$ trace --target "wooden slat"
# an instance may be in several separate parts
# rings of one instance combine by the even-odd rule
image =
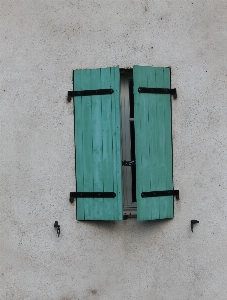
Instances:
[[[75,170],[81,175],[76,177],[77,186],[80,186],[81,189],[83,189],[84,181],[84,173],[83,162],[82,157],[79,156],[80,151],[82,154],[83,150],[83,130],[81,129],[83,125],[82,104],[82,97],[75,97],[74,100],[74,118],[75,116],[74,122],[75,130],[74,128],[75,140],[76,145],[80,145],[77,150],[75,154]],[[76,78],[76,80],[74,80],[74,90],[77,90],[82,89],[82,85],[81,80],[82,82],[82,76],[81,71],[75,69],[74,74],[74,78]],[[81,204],[83,204],[82,199],[77,199],[77,207],[80,209],[77,209],[77,218],[82,219],[83,219],[85,214],[84,211],[84,205]]]
[[[122,172],[121,144],[120,135],[121,131],[120,114],[120,72],[118,67],[110,68],[111,78],[111,83],[114,87],[114,91],[115,91],[112,95],[112,100],[111,104],[112,106],[111,113],[110,117],[112,121],[112,145],[113,165],[112,163],[114,176],[113,185],[113,190],[116,191],[117,197],[117,201],[113,201],[114,209],[114,218],[117,220],[122,220],[123,218],[122,192]]]
[[[74,90],[88,90],[110,88],[114,88],[114,93],[110,95],[101,95],[78,97],[74,97],[75,111],[75,133],[76,155],[76,180],[78,192],[116,192],[116,198],[77,198],[77,220],[122,220],[122,203],[121,180],[121,165],[120,144],[120,122],[119,99],[119,68],[112,68],[85,70],[78,70],[74,71]]]
[[[171,118],[171,102],[170,95],[154,94],[141,94],[137,91],[139,87],[161,88],[170,88],[170,68],[165,68],[143,67],[135,66],[133,71],[134,79],[135,119],[136,158],[137,194],[137,220],[151,220],[158,219],[173,218],[173,196],[169,196],[142,198],[141,195],[142,192],[169,190],[173,189],[172,166],[172,141]]]

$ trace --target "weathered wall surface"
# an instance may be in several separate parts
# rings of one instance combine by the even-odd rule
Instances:
[[[225,300],[227,296],[227,213],[226,188],[227,135],[226,131],[227,117],[227,58],[226,1],[146,0],[106,1],[58,0],[40,1],[16,0],[2,0],[0,5],[1,23],[0,31],[1,39],[1,95],[0,99],[1,139],[0,219],[1,265],[1,285],[0,300],[28,300],[32,299],[65,300],[100,299],[183,300],[212,299]],[[74,164],[73,105],[66,101],[67,90],[72,90],[72,69],[114,66],[130,67],[134,65],[172,66],[172,86],[178,89],[178,100],[173,102],[174,187],[180,190],[180,201],[175,203],[175,216],[174,220],[140,223],[135,220],[116,222],[76,222],[75,217],[75,207],[68,202],[69,192],[75,190]],[[197,219],[201,222],[195,227],[194,234],[190,232],[190,219]],[[53,225],[56,219],[62,227],[59,239]]]

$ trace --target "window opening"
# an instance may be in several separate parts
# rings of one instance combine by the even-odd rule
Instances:
[[[121,69],[121,91],[120,96],[121,100],[121,134],[122,156],[122,161],[135,161],[135,140],[134,117],[134,105],[133,82],[133,69]],[[122,172],[123,204],[124,214],[136,214],[136,167],[122,166]]]
[[[130,111],[130,128],[131,146],[131,159],[132,161],[136,161],[135,152],[135,136],[134,117],[134,102],[133,83],[133,79],[130,79],[129,82],[129,93]],[[132,178],[132,202],[136,202],[136,166],[131,168]]]

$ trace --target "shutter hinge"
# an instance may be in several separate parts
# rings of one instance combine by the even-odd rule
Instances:
[[[176,199],[179,200],[179,190],[167,190],[165,191],[156,191],[146,192],[142,192],[141,195],[142,198],[149,197],[153,197],[170,196],[176,196]]]
[[[81,96],[86,96],[103,95],[111,94],[115,91],[112,89],[98,89],[96,90],[90,90],[74,91],[68,91],[68,101],[70,102],[72,97]]]
[[[153,88],[139,87],[138,90],[139,93],[145,93],[162,94],[169,94],[174,96],[174,99],[177,99],[177,93],[176,88],[172,89],[162,88]]]
[[[74,198],[114,198],[116,197],[116,193],[112,192],[70,192],[70,202],[72,203],[74,202]]]

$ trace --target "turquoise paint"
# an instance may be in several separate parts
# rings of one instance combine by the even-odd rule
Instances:
[[[74,90],[83,90],[102,89],[112,88],[115,92],[110,95],[74,97],[75,127],[76,166],[76,177],[77,191],[98,192],[116,192],[116,198],[77,198],[77,220],[122,220],[122,197],[121,174],[120,134],[120,74],[118,66],[113,68],[109,68],[86,70],[74,70]]]
[[[157,197],[142,198],[140,193],[148,191],[156,191],[169,190],[173,189],[172,164],[172,140],[171,117],[171,100],[170,95],[150,94],[143,94],[138,92],[138,87],[163,88],[170,88],[170,68],[145,67],[135,66],[133,70],[134,82],[135,126],[136,155],[137,201],[137,219],[141,221],[144,220],[153,220],[158,219],[173,218],[173,196]]]

